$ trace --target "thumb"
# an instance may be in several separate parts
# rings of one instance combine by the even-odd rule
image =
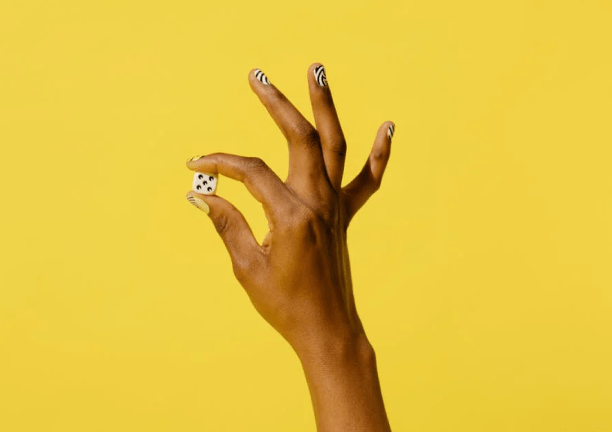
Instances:
[[[205,195],[190,191],[187,195],[187,199],[196,207],[208,214],[227,249],[230,256],[236,277],[240,280],[247,274],[251,273],[261,254],[261,247],[257,242],[250,227],[241,212],[233,205],[225,199],[215,195]]]

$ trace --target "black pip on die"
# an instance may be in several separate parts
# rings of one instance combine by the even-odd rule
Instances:
[[[205,173],[195,172],[193,182],[193,190],[199,193],[209,195],[214,194],[216,190],[218,180],[216,176],[210,173]]]

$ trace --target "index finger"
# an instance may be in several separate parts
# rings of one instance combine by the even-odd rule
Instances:
[[[191,171],[206,172],[215,172],[243,183],[254,197],[263,205],[266,212],[273,218],[279,218],[287,206],[292,195],[280,178],[271,170],[263,160],[253,157],[246,157],[224,153],[214,153],[204,156],[196,156],[187,161],[187,166]]]

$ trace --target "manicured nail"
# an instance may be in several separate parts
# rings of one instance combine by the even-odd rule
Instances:
[[[256,69],[255,71],[255,75],[257,79],[265,85],[270,85],[270,82],[266,75],[259,69]]]
[[[319,86],[324,87],[328,86],[328,85],[326,77],[325,69],[323,65],[318,65],[314,70],[314,74],[316,81]]]
[[[194,191],[203,194],[210,195],[215,193],[217,187],[218,179],[214,174],[208,173],[195,172],[193,180],[193,185],[192,187]]]
[[[208,214],[210,210],[209,207],[206,202],[205,202],[199,198],[191,196],[187,196],[187,198],[191,204],[195,205],[194,206]]]
[[[393,124],[391,124],[388,129],[388,131],[387,135],[389,139],[390,140],[391,140],[394,134],[395,129],[395,125]]]
[[[206,155],[198,155],[200,156],[195,156],[189,159],[188,161],[196,161],[204,157]]]

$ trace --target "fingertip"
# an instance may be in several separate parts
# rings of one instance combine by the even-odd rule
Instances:
[[[258,82],[257,77],[256,79],[255,74],[258,69],[259,68],[252,68],[249,72],[248,76],[248,80],[250,85],[253,90],[255,89],[254,85]]]
[[[383,144],[390,144],[392,139],[395,132],[395,123],[392,121],[386,121],[382,123],[377,132],[375,143],[375,146]]]
[[[318,62],[315,62],[310,65],[307,72],[307,76],[310,78],[314,76],[314,71],[317,67],[322,66],[323,66],[322,63]]]
[[[396,127],[394,122],[390,121],[387,122],[387,131],[386,135],[389,142],[391,142],[395,132]]]
[[[369,160],[371,164],[382,166],[383,170],[390,156],[391,145],[391,141],[395,127],[393,122],[387,121],[380,126],[377,137],[372,147]]]
[[[249,82],[253,91],[260,87],[258,86],[270,87],[271,83],[267,75],[259,68],[253,68],[249,73]]]
[[[204,196],[193,191],[187,192],[186,198],[190,203],[200,210],[208,214],[210,213],[210,207],[207,201],[202,197]]]
[[[194,170],[195,168],[193,162],[195,162],[202,158],[203,158],[207,155],[197,155],[190,158],[186,161],[186,167],[191,170]]]
[[[312,64],[308,69],[308,78],[309,82],[313,84],[315,88],[319,88],[323,89],[328,87],[327,77],[326,74],[326,70],[323,64],[318,62]]]

